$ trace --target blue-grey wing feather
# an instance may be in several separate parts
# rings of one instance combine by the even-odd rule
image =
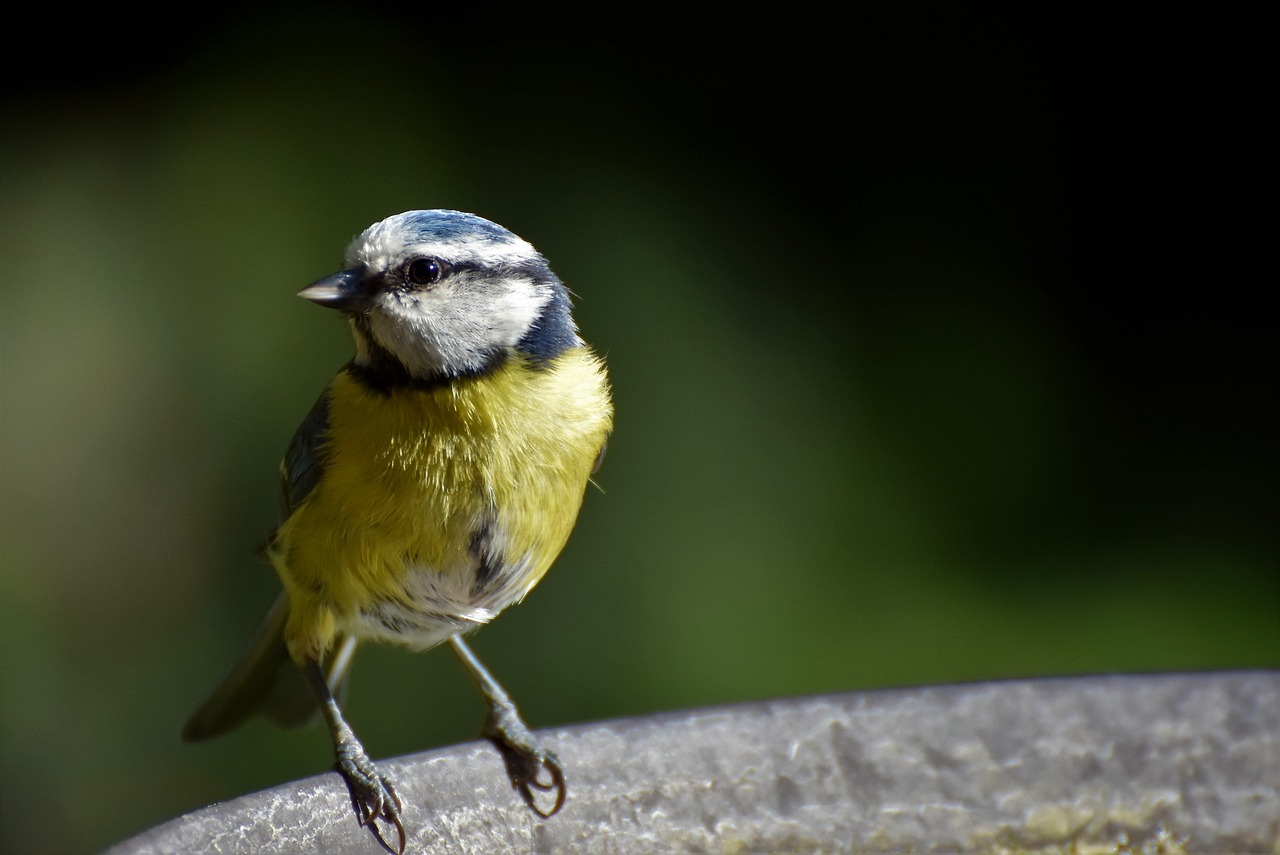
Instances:
[[[322,477],[326,456],[324,444],[327,437],[329,422],[329,393],[327,389],[319,398],[298,427],[286,450],[281,466],[280,497],[282,523],[310,495]]]
[[[309,685],[291,659],[284,637],[290,606],[289,596],[281,593],[246,654],[186,725],[182,735],[189,740],[205,739],[231,730],[252,714],[261,713],[282,726],[293,727],[305,724],[314,716],[317,706]],[[290,516],[316,487],[323,473],[327,454],[325,445],[329,426],[329,393],[326,389],[301,423],[289,444],[280,465],[280,495],[282,522]],[[355,641],[343,635],[322,664],[332,691],[340,693]],[[272,546],[274,533],[265,546],[269,551]]]

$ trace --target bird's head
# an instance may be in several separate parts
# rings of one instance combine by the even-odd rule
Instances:
[[[346,252],[346,268],[305,288],[299,295],[320,305],[339,309],[349,317],[356,342],[355,365],[381,376],[429,382],[482,373],[517,351],[538,364],[582,343],[572,319],[568,292],[532,245],[499,225],[472,214],[449,210],[420,210],[395,215],[373,225],[352,241]]]

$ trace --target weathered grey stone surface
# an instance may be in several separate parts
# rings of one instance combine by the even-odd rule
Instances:
[[[479,742],[383,762],[405,800],[405,824],[411,853],[562,852],[566,853],[947,852],[951,851],[1280,853],[1280,671],[1031,680],[854,693],[691,711],[544,731],[543,736],[564,762],[571,794],[562,812],[547,821],[534,816],[509,786],[497,749]],[[383,851],[369,832],[357,826],[342,780],[330,773],[194,811],[112,848],[111,855],[154,853],[377,853]]]

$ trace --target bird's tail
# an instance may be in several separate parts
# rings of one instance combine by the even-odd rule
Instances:
[[[318,709],[314,696],[302,672],[290,658],[283,636],[289,613],[289,597],[283,591],[269,612],[244,654],[214,691],[185,724],[181,737],[186,741],[198,741],[218,736],[234,729],[255,714],[263,715],[279,726],[289,728],[305,725],[313,719]],[[342,636],[322,665],[330,688],[336,697],[340,693],[356,646],[354,637]]]

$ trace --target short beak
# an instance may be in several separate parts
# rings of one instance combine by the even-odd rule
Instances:
[[[298,296],[320,305],[350,312],[361,312],[370,308],[376,291],[375,283],[371,281],[364,268],[355,268],[342,271],[314,282],[299,292]]]

